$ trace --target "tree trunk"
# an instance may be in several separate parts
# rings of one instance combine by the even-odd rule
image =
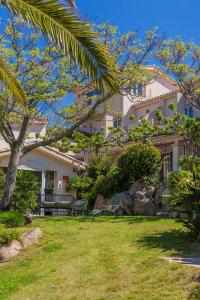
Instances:
[[[20,147],[18,146],[13,146],[15,147],[11,148],[11,152],[6,176],[5,185],[2,198],[0,202],[0,210],[8,210],[10,207],[12,199],[13,192],[15,188],[16,182],[17,169],[19,162],[21,152],[20,151]]]

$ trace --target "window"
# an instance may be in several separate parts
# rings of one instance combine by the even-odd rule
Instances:
[[[186,106],[185,109],[185,115],[192,118],[193,116],[193,107],[191,106]]]
[[[119,128],[121,125],[121,120],[122,119],[118,118],[114,120],[113,123],[113,127],[115,128]]]
[[[137,96],[142,96],[143,94],[143,89],[142,85],[137,84],[132,90],[133,94],[135,94]]]

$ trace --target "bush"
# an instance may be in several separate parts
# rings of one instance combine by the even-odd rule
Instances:
[[[98,176],[98,177],[95,183],[95,189],[97,193],[102,195],[105,197],[109,197],[118,192],[123,190],[123,188],[121,184],[120,183],[120,173],[119,168],[115,167],[112,167],[105,176],[102,175]]]
[[[120,155],[118,162],[119,171],[121,176],[122,183],[127,183],[127,188],[131,182],[136,181],[140,179],[149,180],[149,181],[158,179],[158,176],[161,169],[161,157],[159,149],[155,147],[149,145],[143,144],[138,144],[131,147]]]
[[[168,181],[170,193],[169,202],[173,209],[177,210],[181,209],[185,212],[187,217],[184,222],[185,226],[189,229],[193,236],[200,238],[200,161],[197,159],[191,160],[191,158],[183,157],[180,162],[182,166],[183,170],[175,172],[172,172],[169,174]]]
[[[108,156],[103,156],[101,157],[99,156],[95,157],[94,157],[90,160],[89,165],[88,172],[88,176],[94,179],[97,179],[97,177],[103,175],[105,176],[110,169],[112,168],[113,164],[110,157]]]
[[[2,226],[0,228],[0,246],[7,245],[9,245],[12,241],[17,240],[19,240],[19,233],[15,230],[11,229],[7,229]]]
[[[1,212],[0,215],[0,224],[2,224],[6,226],[7,227],[20,227],[25,225],[25,219],[20,213],[12,211],[9,211],[5,212]]]
[[[88,202],[88,209],[90,209],[88,210],[93,209],[94,204],[98,194],[97,193],[95,188],[93,186],[90,191],[85,193],[84,195],[84,199]]]
[[[15,189],[13,194],[11,208],[19,212],[24,214],[27,213],[34,211],[38,204],[38,199],[40,191],[40,181],[37,175],[29,171],[18,171],[17,176],[16,188]]]
[[[200,157],[184,156],[180,158],[178,164],[181,168],[182,169],[187,171],[191,171],[196,167],[200,166]]]
[[[68,185],[66,189],[68,191],[76,191],[77,197],[81,199],[84,198],[84,194],[89,191],[87,190],[90,189],[93,183],[93,179],[89,177],[85,176],[84,177],[76,176],[71,178]]]
[[[11,209],[12,209],[21,213],[28,213],[34,211],[38,204],[38,198],[40,190],[40,181],[37,175],[29,171],[18,171],[17,174],[17,178],[16,185],[12,198]],[[0,195],[3,191],[3,190],[5,183],[5,175],[1,170],[0,173]]]

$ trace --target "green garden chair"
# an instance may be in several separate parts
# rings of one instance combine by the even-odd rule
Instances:
[[[126,192],[121,192],[123,193],[116,194],[113,196],[109,205],[104,207],[101,209],[96,209],[90,212],[90,215],[94,216],[103,215],[115,215],[115,212],[117,208],[122,201]]]

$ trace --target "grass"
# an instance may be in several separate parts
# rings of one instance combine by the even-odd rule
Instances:
[[[138,217],[109,217],[89,218],[85,217],[65,218],[49,218],[35,219],[31,227],[40,227],[43,231],[44,236],[38,244],[28,249],[22,251],[21,255],[7,263],[0,265],[0,299],[7,300],[37,300],[41,299],[48,300],[108,300],[128,299],[139,300],[167,299],[169,300],[200,299],[200,270],[177,264],[171,264],[161,259],[161,256],[185,256],[197,254],[197,244],[191,241],[180,223],[173,220],[165,219]]]

